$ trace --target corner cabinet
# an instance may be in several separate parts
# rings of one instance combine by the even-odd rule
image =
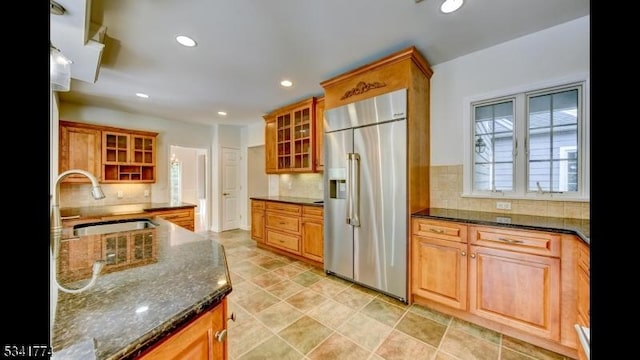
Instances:
[[[59,173],[71,169],[79,169],[89,171],[102,183],[154,183],[156,179],[156,163],[157,133],[148,131],[134,130],[60,120],[59,125]],[[86,177],[72,175],[64,179],[65,182],[90,182]]]
[[[140,360],[185,360],[218,359],[222,360],[227,359],[227,300],[224,298],[219,304],[202,314],[182,328],[176,333],[165,339],[136,359]]]
[[[276,110],[264,116],[265,122],[265,157],[267,173],[290,173],[315,172],[316,143],[315,130],[316,121],[315,115],[316,97],[311,98],[304,100]]]

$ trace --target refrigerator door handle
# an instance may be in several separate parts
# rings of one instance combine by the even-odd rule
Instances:
[[[353,209],[352,200],[352,192],[353,194],[352,188],[352,153],[347,153],[347,176],[346,180],[347,184],[347,196],[346,194],[347,202],[346,223],[350,225],[352,216]]]
[[[350,160],[351,184],[350,193],[349,195],[351,204],[350,207],[350,224],[355,227],[359,227],[360,225],[359,217],[360,203],[359,194],[360,196],[360,155],[356,153],[349,154]]]

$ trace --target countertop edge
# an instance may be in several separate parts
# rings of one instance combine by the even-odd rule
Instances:
[[[195,304],[188,309],[172,318],[167,320],[156,328],[152,330],[143,337],[139,339],[139,342],[131,344],[109,358],[123,360],[134,359],[166,338],[202,314],[221,303],[224,298],[232,292],[232,286],[229,285],[215,292],[209,297]]]
[[[321,207],[325,205],[322,203],[318,203],[315,201],[324,201],[321,199],[312,198],[292,197],[272,197],[264,196],[265,197],[258,196],[253,196],[249,198],[251,200],[266,201],[286,203],[300,205]]]

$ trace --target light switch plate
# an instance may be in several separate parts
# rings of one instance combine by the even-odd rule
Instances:
[[[117,198],[119,199],[123,198],[124,194],[122,190],[118,191],[117,192]]]

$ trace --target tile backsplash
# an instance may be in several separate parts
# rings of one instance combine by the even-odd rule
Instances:
[[[528,215],[584,219],[590,219],[590,202],[533,200],[517,200],[509,199],[501,200],[486,198],[470,198],[461,196],[463,187],[463,165],[448,165],[444,166],[430,166],[430,207],[476,211],[499,212]],[[322,173],[313,173],[311,174],[289,174],[279,175],[279,194],[283,196],[289,196],[313,198],[323,198],[322,186],[323,182]],[[507,210],[497,209],[495,204],[499,201],[505,201],[511,203],[511,209]]]
[[[287,196],[322,199],[324,195],[322,186],[323,182],[323,173],[304,173],[302,174],[285,174],[279,175],[279,192],[280,196]]]
[[[67,183],[62,183],[60,187],[60,208],[74,207],[95,206],[142,203],[151,202],[151,184],[101,184],[101,187],[106,197],[100,200],[93,199],[91,195],[91,184]],[[145,197],[145,191],[149,192]],[[118,198],[119,192],[122,197]]]
[[[516,200],[510,199],[500,200],[494,199],[461,197],[463,186],[463,165],[452,165],[450,166],[430,166],[430,206],[436,208],[442,208],[477,211],[502,212],[516,214],[557,217],[583,219],[590,219],[590,202],[530,200]],[[511,203],[511,210],[497,209],[495,204],[499,201],[505,201]]]

